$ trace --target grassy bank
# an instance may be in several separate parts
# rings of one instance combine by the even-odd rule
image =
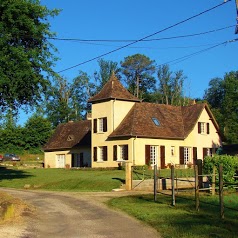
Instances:
[[[64,191],[110,191],[115,188],[119,188],[121,184],[125,177],[124,171],[120,170],[79,170],[57,169],[34,169],[0,168],[0,187],[20,188],[21,189],[25,187],[32,189],[38,189]]]
[[[146,223],[158,230],[161,234],[163,238],[225,238],[233,238],[238,237],[238,222],[237,218],[238,214],[238,203],[237,194],[236,194],[226,196],[226,204],[231,205],[229,206],[235,210],[229,209],[225,209],[225,220],[220,220],[219,213],[218,198],[216,197],[204,196],[200,198],[206,203],[201,203],[201,208],[199,212],[195,212],[195,203],[192,196],[191,197],[187,195],[182,198],[176,198],[176,207],[171,206],[171,197],[159,194],[156,204],[153,200],[153,196],[151,195],[134,196],[128,197],[115,198],[109,201],[109,206],[120,209]]]

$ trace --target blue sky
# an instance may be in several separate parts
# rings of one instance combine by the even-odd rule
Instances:
[[[59,0],[55,1],[41,0],[41,4],[46,6],[51,9],[56,8],[63,9],[57,17],[49,19],[51,26],[51,31],[57,32],[57,38],[71,38],[101,40],[137,40],[164,29],[206,10],[224,2],[221,0],[202,0],[198,1],[192,0],[169,1],[151,0],[144,1],[140,0],[122,0],[118,1],[106,0],[89,0],[85,1],[79,0]],[[157,65],[163,64],[187,55],[197,52],[238,37],[235,33],[236,18],[237,16],[235,0],[232,0],[213,10],[177,26],[153,36],[147,39],[154,39],[186,35],[195,34],[232,26],[232,27],[209,34],[203,34],[198,36],[146,42],[139,42],[123,49],[103,57],[103,59],[115,61],[119,63],[127,56],[138,53],[143,54],[156,61]],[[223,77],[226,72],[234,71],[238,70],[237,63],[238,41],[224,44],[175,64],[169,64],[172,71],[183,70],[184,74],[187,78],[185,84],[186,95],[194,98],[203,97],[204,91],[208,86],[209,81],[215,77]],[[58,48],[60,60],[56,63],[55,70],[58,72],[116,49],[127,44],[122,42],[101,42],[87,43],[67,41],[58,41],[52,40],[51,42]],[[93,72],[98,69],[97,59],[88,63],[60,73],[64,77],[70,81],[77,76],[80,70],[87,72],[91,76],[93,76]]]

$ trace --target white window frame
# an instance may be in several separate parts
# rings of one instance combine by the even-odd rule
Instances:
[[[101,132],[99,133],[103,132],[104,126],[103,118],[98,118],[98,132]]]
[[[201,124],[201,134],[206,134],[206,123],[205,122],[201,122],[200,126]]]
[[[151,166],[156,165],[157,165],[158,151],[158,146],[152,145],[150,147],[150,162]]]
[[[191,159],[191,148],[189,147],[184,147],[184,164],[186,164],[190,163]]]
[[[104,154],[103,155],[104,151],[103,146],[99,146],[101,147],[98,147],[98,157],[97,162],[104,162],[103,158]]]
[[[119,145],[119,154],[120,152],[119,156],[120,160],[125,160],[125,156],[124,158],[125,152],[125,147],[128,145]]]

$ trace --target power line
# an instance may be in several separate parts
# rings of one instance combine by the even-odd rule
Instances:
[[[180,25],[192,19],[202,15],[219,7],[222,6],[227,3],[231,1],[232,0],[227,0],[229,1],[224,2],[206,10],[193,16],[179,22],[165,28],[161,30],[146,36],[140,39],[125,45],[116,49],[100,55],[85,61],[75,65],[62,70],[57,73],[60,73],[66,71],[79,66],[95,60],[120,50],[144,40],[158,34],[167,30],[175,27],[176,26]]]
[[[208,48],[195,52],[191,54],[186,55],[182,57],[172,60],[162,64],[158,65],[158,67],[168,64],[172,64],[170,63],[176,64],[186,60],[194,56],[202,53],[217,47],[223,45],[230,43],[232,43],[238,41],[238,38],[235,38],[237,39],[230,40],[220,43]]]
[[[148,42],[155,41],[166,40],[182,38],[191,37],[196,36],[203,35],[211,33],[216,32],[230,28],[235,26],[237,25],[230,25],[232,26],[227,26],[222,28],[211,30],[203,32],[191,34],[186,35],[174,36],[161,38],[149,39],[141,40],[141,42]],[[101,39],[95,40],[97,39],[88,39],[70,38],[65,38],[49,37],[51,38],[46,38],[48,39],[62,41],[68,41],[85,42],[133,42],[137,40],[115,40]]]

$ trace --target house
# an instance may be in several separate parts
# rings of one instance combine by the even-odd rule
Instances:
[[[130,162],[134,165],[156,165],[162,169],[171,164],[180,165],[183,167],[195,163],[197,159],[203,159],[205,156],[214,154],[221,145],[221,138],[219,134],[219,127],[207,104],[196,104],[188,106],[175,106],[160,104],[143,102],[128,92],[113,73],[110,79],[99,93],[88,100],[92,104],[91,123],[91,161],[90,166],[95,168],[102,167],[115,167],[125,162]],[[55,138],[59,139],[58,148],[54,148],[54,153],[52,154],[51,161],[58,156],[59,151],[64,146],[60,144],[61,139],[54,135],[52,139],[53,142]],[[73,166],[68,158],[66,162]],[[59,127],[58,135],[61,133]],[[66,133],[64,140],[67,139]],[[71,150],[67,153],[72,154]],[[80,151],[80,143],[78,147]],[[46,158],[46,165],[48,160]]]
[[[44,147],[44,164],[46,168],[64,168],[68,165],[70,167],[86,167],[91,166],[91,121],[86,119],[85,121],[71,122],[60,124],[56,129],[53,135]]]

